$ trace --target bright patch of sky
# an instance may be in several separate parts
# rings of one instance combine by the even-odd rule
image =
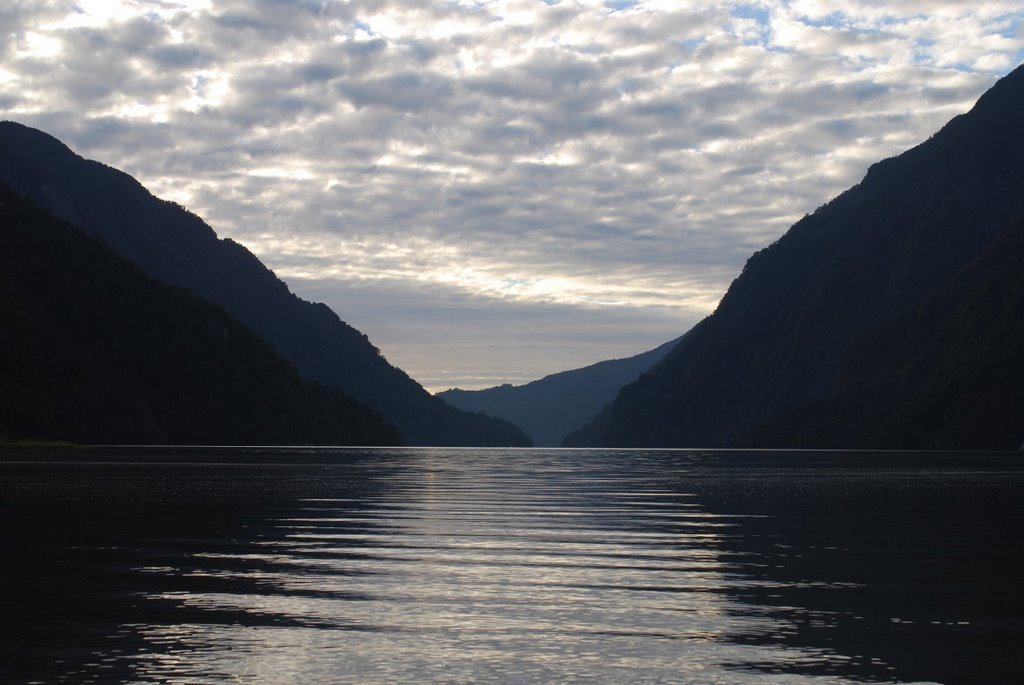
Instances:
[[[222,234],[246,244],[303,296],[325,301],[428,388],[522,382],[557,370],[641,352],[676,336],[711,311],[750,253],[777,238],[794,221],[860,179],[870,164],[924,140],[1024,58],[1024,2],[759,0],[696,2],[669,0],[451,2],[299,0],[53,0],[7,3],[0,10],[0,115],[50,132],[84,155],[129,171],[159,195],[187,204]]]

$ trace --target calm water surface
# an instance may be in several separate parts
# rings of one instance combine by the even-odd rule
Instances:
[[[1024,675],[1024,464],[1017,455],[570,450],[96,448],[65,452],[19,452],[0,456],[3,610],[0,637],[0,683],[830,683],[875,682],[1018,683]]]

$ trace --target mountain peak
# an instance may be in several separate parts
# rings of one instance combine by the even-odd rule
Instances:
[[[1024,66],[999,81],[969,112],[955,118],[927,141],[902,154],[872,166],[863,181],[795,224],[780,240],[753,255],[718,306],[656,370],[629,386],[588,426],[570,438],[570,444],[618,446],[731,446],[760,426],[829,398],[861,341],[918,310],[963,274],[970,264],[989,249],[1005,228],[1024,213]]]
[[[235,318],[265,340],[306,379],[334,387],[375,408],[401,431],[404,444],[453,445],[525,445],[529,442],[522,432],[507,422],[462,412],[434,397],[402,371],[390,365],[362,333],[348,325],[326,306],[302,301],[249,251],[233,241],[218,239],[213,230],[198,217],[175,204],[155,198],[131,176],[100,163],[83,159],[50,135],[11,121],[0,124],[0,180],[42,207],[76,223],[160,281],[186,288],[224,307]]]

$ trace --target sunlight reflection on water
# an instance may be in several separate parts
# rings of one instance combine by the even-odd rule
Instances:
[[[930,613],[932,607],[872,605],[878,562],[873,555],[923,553],[914,546],[891,546],[866,512],[862,523],[823,523],[817,517],[839,498],[856,505],[872,501],[888,524],[910,525],[914,536],[934,523],[934,512],[892,508],[894,489],[945,487],[902,471],[896,477],[874,467],[836,472],[779,467],[754,473],[680,452],[619,452],[611,454],[547,450],[381,450],[312,453],[314,458],[289,465],[289,453],[262,453],[256,463],[219,461],[215,469],[198,457],[187,467],[163,461],[155,471],[113,463],[92,474],[86,464],[77,466],[101,489],[133,488],[141,513],[118,514],[71,547],[87,557],[87,573],[76,602],[114,602],[92,620],[117,625],[104,636],[92,636],[99,649],[72,670],[51,669],[39,682],[72,682],[82,674],[126,682],[371,683],[786,683],[882,680],[913,682],[936,676],[914,659],[900,671],[889,653],[874,653],[873,631],[895,611],[953,635],[971,623],[961,615]],[[73,651],[82,637],[67,626],[56,644],[28,648]],[[897,565],[881,573],[887,583],[913,583],[898,574],[911,568]],[[199,480],[215,502],[198,501],[187,486]],[[1020,559],[1019,540],[1008,558]],[[1006,638],[1020,635],[1019,621]],[[867,568],[861,577],[846,568]]]

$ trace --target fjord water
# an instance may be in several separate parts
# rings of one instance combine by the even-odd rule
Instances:
[[[12,452],[0,459],[4,556],[0,681],[16,683],[677,683],[1018,682],[1024,631],[1024,464],[1015,454],[976,454],[576,450],[90,448],[81,450]]]

